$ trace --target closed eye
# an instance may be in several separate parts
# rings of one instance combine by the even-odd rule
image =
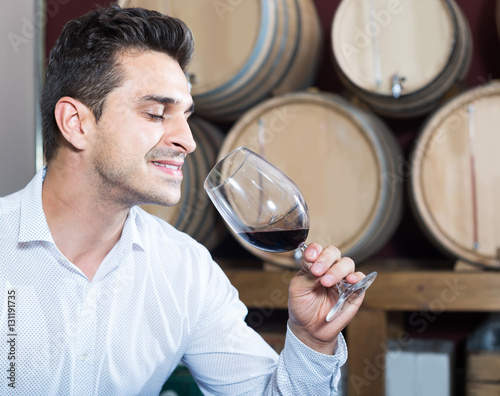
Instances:
[[[163,115],[159,115],[148,113],[145,114],[151,119],[155,121],[162,121],[164,120],[164,116]]]

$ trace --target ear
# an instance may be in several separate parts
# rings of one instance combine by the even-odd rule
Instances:
[[[55,110],[55,119],[63,137],[66,141],[78,151],[85,150],[88,144],[89,137],[92,133],[95,122],[95,118],[91,110],[79,101],[70,97],[63,97],[56,103]]]

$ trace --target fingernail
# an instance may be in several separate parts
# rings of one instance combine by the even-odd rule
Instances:
[[[324,267],[323,266],[321,263],[315,263],[313,267],[313,271],[314,273],[319,274],[322,272]]]
[[[324,277],[323,275],[323,280],[327,283],[333,283],[334,279],[332,275],[328,274],[327,273]]]
[[[346,278],[347,281],[350,282],[356,282],[357,280],[357,278],[355,274],[349,274]]]
[[[316,250],[312,250],[310,254],[312,256],[310,256],[312,260],[316,260],[318,257],[318,252]]]

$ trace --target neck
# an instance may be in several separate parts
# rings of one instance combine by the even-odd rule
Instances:
[[[111,203],[107,204],[94,193],[95,189],[85,177],[79,174],[77,169],[68,167],[61,167],[51,163],[48,167],[42,190],[42,200],[43,208],[51,234],[57,247],[66,258],[82,270],[88,278],[92,279],[100,264],[120,238],[127,215],[130,208],[120,208]]]

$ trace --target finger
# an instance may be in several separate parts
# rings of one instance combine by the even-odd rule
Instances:
[[[351,258],[347,257],[343,257],[337,262],[329,268],[327,272],[321,277],[321,284],[326,287],[330,287],[339,282],[350,275],[355,275],[353,274],[355,266],[354,262]]]
[[[316,281],[316,277],[311,273],[311,268],[315,262],[322,252],[323,248],[320,244],[316,243],[310,243],[306,249],[303,253],[303,257],[302,264],[299,274],[305,275],[309,278],[314,282]]]
[[[309,244],[304,252],[304,259],[307,263],[311,265],[317,260],[323,249],[323,247],[318,243],[314,243]]]
[[[311,273],[315,276],[320,277],[324,275],[330,268],[334,264],[341,259],[341,253],[339,249],[333,246],[329,246],[323,249],[318,252],[318,247],[322,247],[316,243],[314,246],[311,246],[311,252],[306,251],[305,259],[308,260],[311,258],[315,258],[310,268]]]
[[[356,272],[352,274],[350,274],[344,279],[349,283],[354,284],[358,282],[367,276],[364,273],[360,272]]]
[[[334,319],[338,324],[338,320],[345,322],[344,326],[348,324],[356,314],[359,309],[361,306],[365,297],[365,296],[364,292],[363,294],[357,297],[356,299],[352,300],[348,307],[343,310],[338,317]]]

